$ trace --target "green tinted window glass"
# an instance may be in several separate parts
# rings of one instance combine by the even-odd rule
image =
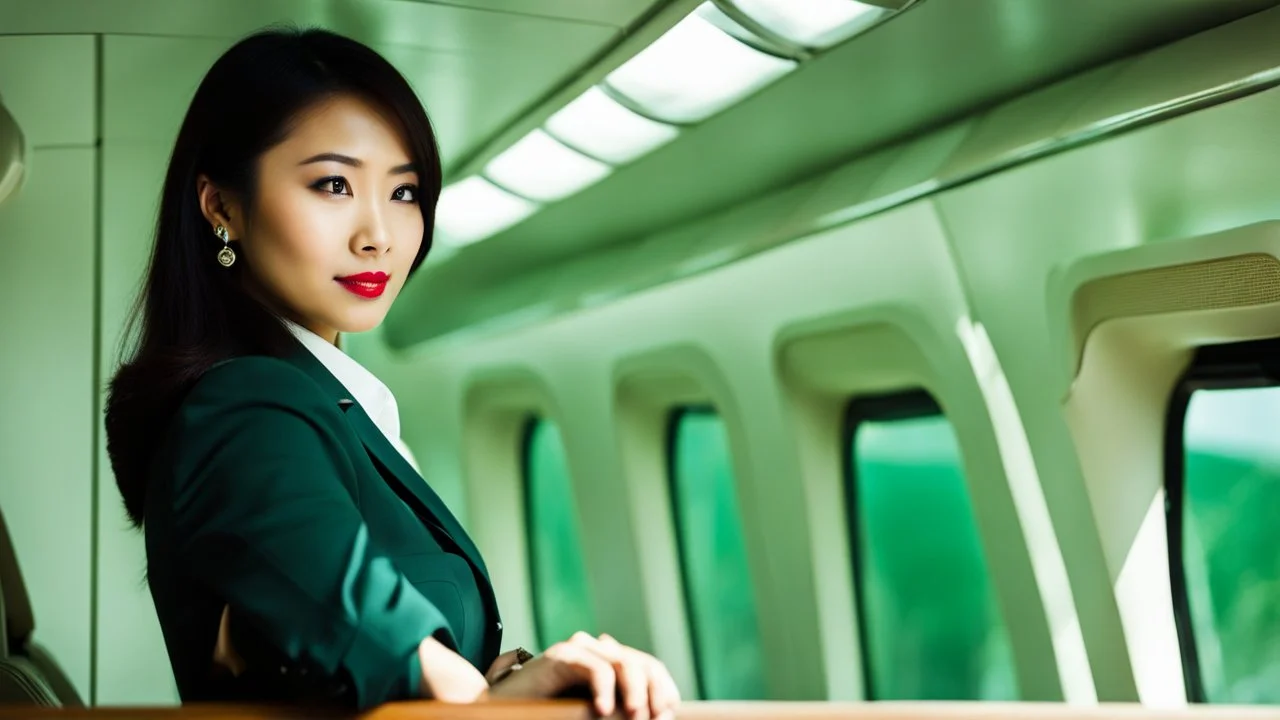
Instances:
[[[675,414],[671,449],[672,498],[702,699],[763,699],[764,687],[757,619],[737,501],[728,435],[720,417],[712,411],[690,410]]]
[[[1182,555],[1186,596],[1204,700],[1215,703],[1280,703],[1280,387],[1198,390],[1191,395],[1183,426]]]
[[[530,556],[535,618],[539,640],[544,648],[567,639],[576,631],[596,632],[583,556],[575,502],[564,449],[557,425],[539,418],[531,422],[527,431],[524,459]]]
[[[927,396],[910,395],[900,403],[878,400],[851,406],[851,521],[854,531],[865,670],[870,698],[885,700],[1017,700],[1018,692],[1011,648],[985,562],[963,469],[959,445],[949,422]]]

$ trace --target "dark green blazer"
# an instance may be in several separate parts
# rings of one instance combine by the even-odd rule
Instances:
[[[420,681],[419,642],[428,635],[457,650],[483,672],[498,654],[502,628],[488,574],[478,550],[441,500],[384,436],[336,378],[301,345],[285,360],[253,355],[222,363],[205,374],[185,397],[166,436],[160,438],[146,502],[144,523],[149,584],[183,701],[319,701],[365,708],[391,700],[417,697]],[[211,660],[224,606],[231,607],[232,643],[249,668],[236,678],[215,668]]]

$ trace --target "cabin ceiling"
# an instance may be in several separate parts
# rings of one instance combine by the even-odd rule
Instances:
[[[0,35],[55,34],[107,34],[224,39],[227,44],[268,24],[319,25],[356,38],[377,48],[401,70],[418,91],[435,124],[446,167],[484,147],[509,124],[540,104],[566,81],[584,72],[599,54],[608,50],[654,10],[670,4],[672,0],[0,0]],[[199,79],[175,72],[172,79],[172,94],[183,97],[183,108]],[[192,53],[208,53],[209,42],[193,43]]]
[[[490,11],[514,15],[521,15],[619,27],[625,27],[631,24],[650,6],[665,4],[660,0],[408,0],[412,2]]]
[[[392,316],[406,327],[440,305],[501,291],[516,276],[683,225],[841,165],[873,149],[928,130],[1075,73],[1184,37],[1276,5],[1280,0],[922,0],[880,26],[803,64],[798,70],[587,189],[490,238],[449,253],[437,252],[410,284]],[[694,8],[698,0],[0,0],[0,35],[91,34],[193,38],[190,55],[147,92],[165,105],[138,109],[165,119],[139,124],[138,133],[178,120],[199,77],[191,72],[237,38],[273,23],[324,26],[372,45],[397,65],[419,92],[437,128],[447,174],[456,181],[480,161],[497,153],[518,129],[548,116],[569,86],[600,79],[602,58],[657,37],[672,14]]]
[[[546,206],[531,217],[487,239],[442,255],[414,278],[392,316],[404,328],[443,305],[488,292],[499,294],[520,274],[545,270],[603,247],[632,242],[712,214],[845,163],[876,148],[918,134],[1068,76],[1194,34],[1276,5],[1276,0],[923,0],[884,24],[802,65],[798,70],[719,115],[684,131],[680,137],[575,195]]]

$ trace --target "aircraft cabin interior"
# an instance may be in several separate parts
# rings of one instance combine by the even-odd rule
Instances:
[[[501,614],[502,646],[538,653],[578,631],[609,635],[662,661],[682,694],[678,718],[1280,718],[1280,3],[1275,0],[0,0],[0,718],[292,718],[294,709],[183,707],[148,581],[144,532],[129,521],[110,463],[103,420],[109,383],[138,340],[128,324],[149,265],[166,171],[192,97],[215,60],[241,39],[267,27],[322,27],[373,47],[407,79],[435,129],[443,175],[430,252],[376,329],[342,335],[338,345],[393,392],[406,453],[483,553]],[[585,702],[571,698],[484,709],[406,701],[367,717],[591,717]]]

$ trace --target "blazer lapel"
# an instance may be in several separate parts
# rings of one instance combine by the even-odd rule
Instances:
[[[478,550],[452,513],[429,485],[390,442],[358,403],[351,399],[345,387],[304,347],[299,347],[299,351],[287,360],[309,374],[342,407],[350,425],[359,437],[365,449],[383,471],[383,477],[401,497],[417,501],[410,503],[424,520],[434,521],[484,577],[486,582],[490,582],[486,567]]]
[[[423,506],[420,511],[425,510],[428,517],[435,521],[473,564],[488,578],[487,569],[479,552],[452,513],[430,486],[387,439],[357,403],[346,412],[346,416],[361,439],[367,451],[389,474],[388,480],[404,489]]]

